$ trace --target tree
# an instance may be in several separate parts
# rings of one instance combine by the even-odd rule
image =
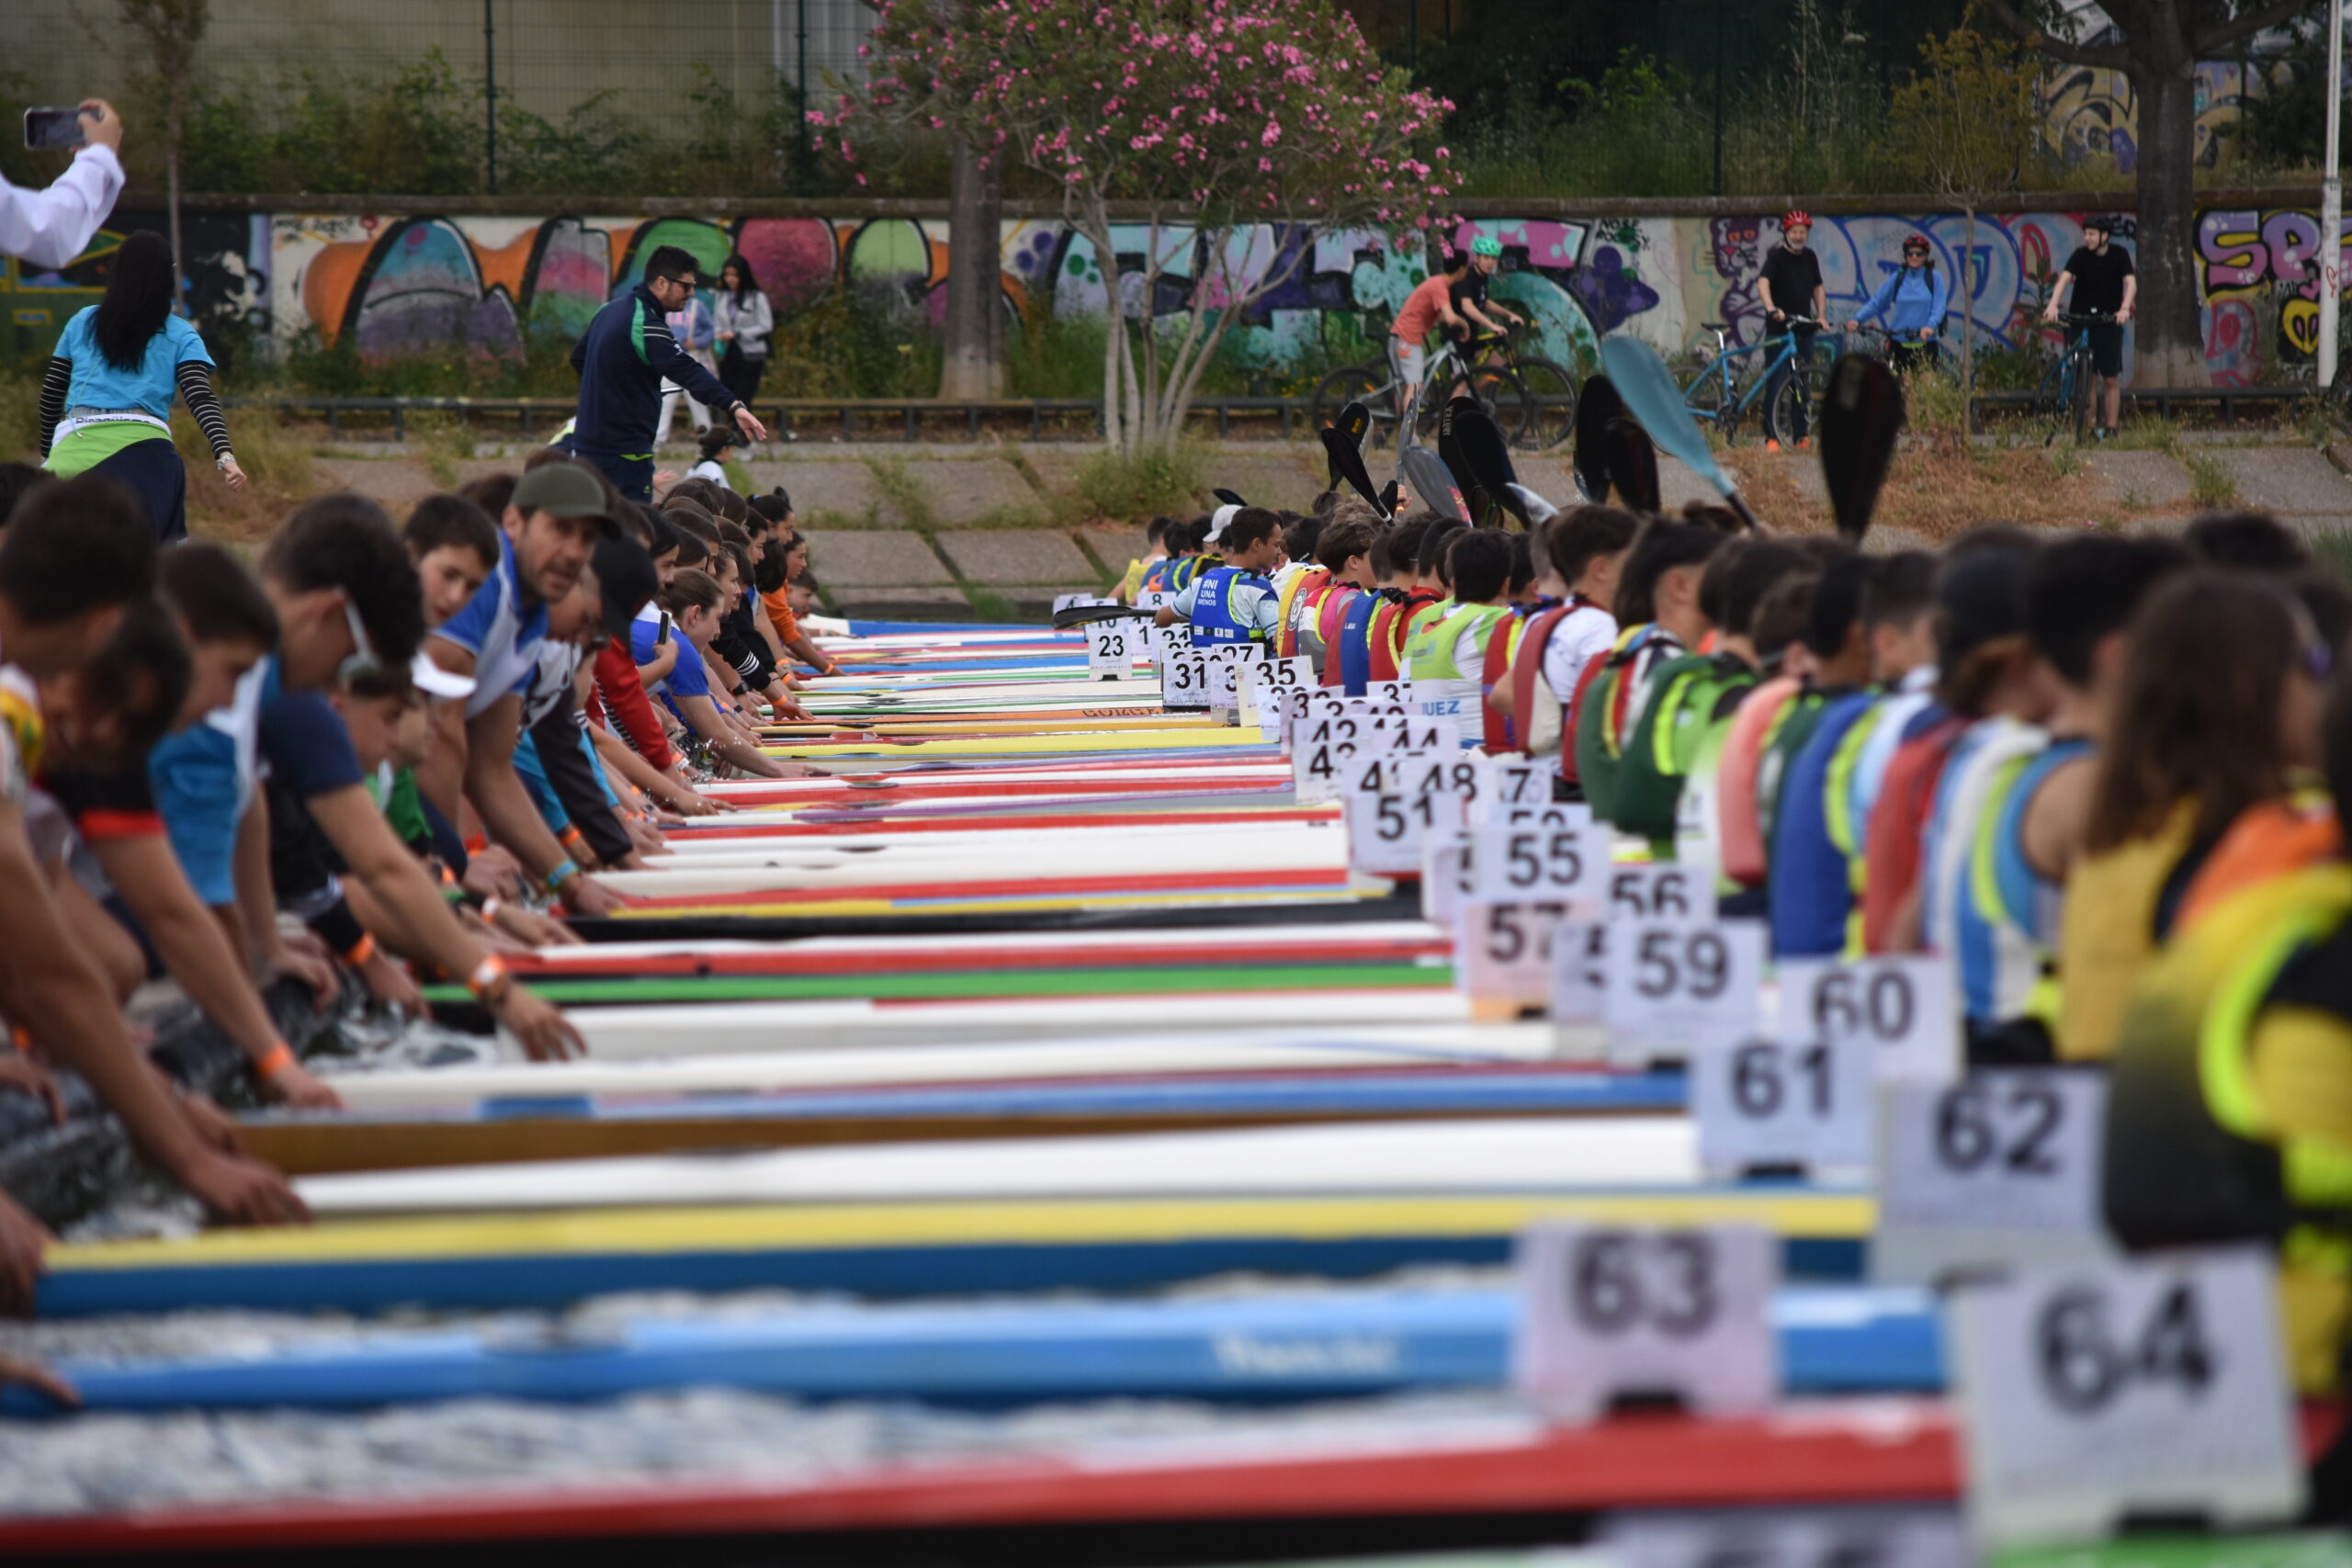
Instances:
[[[1961,314],[1960,349],[1963,387],[1973,395],[1972,311],[1974,291],[1968,270],[1974,258],[1975,214],[1999,194],[2018,188],[2021,162],[2032,145],[2037,127],[2036,73],[2027,52],[2016,43],[1978,33],[1963,17],[1962,25],[1939,39],[1931,36],[1921,44],[1921,67],[1894,95],[1889,112],[1889,132],[1894,152],[1908,175],[1964,211],[1964,239],[1955,289]]]
[[[989,160],[1017,161],[1050,179],[1060,192],[1065,220],[1091,246],[1109,305],[1104,372],[1104,429],[1111,448],[1127,456],[1176,443],[1203,374],[1228,333],[1312,257],[1314,229],[1427,231],[1448,194],[1442,148],[1426,163],[1412,149],[1452,106],[1410,87],[1372,53],[1351,19],[1319,0],[889,0],[868,45],[869,76],[831,116],[812,115],[850,159],[859,118],[887,118],[941,130]]]
[[[182,301],[184,287],[181,206],[182,144],[189,107],[196,92],[195,52],[209,26],[209,0],[118,0],[121,23],[143,45],[143,56],[131,73],[146,96],[163,108],[169,237],[174,264],[175,305]]]
[[[2101,0],[2118,35],[2112,41],[2088,45],[2056,36],[2007,0],[1984,0],[1988,14],[2035,51],[2067,64],[2122,72],[2130,81],[2138,106],[2139,141],[2135,181],[2138,250],[2135,263],[2140,277],[2137,378],[2144,385],[2197,386],[2209,383],[2201,340],[2193,199],[2197,63],[2267,28],[2285,23],[2312,6],[2306,0]]]

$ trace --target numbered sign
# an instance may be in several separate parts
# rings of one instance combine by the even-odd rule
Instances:
[[[1168,711],[1205,711],[1211,706],[1211,665],[1205,652],[1185,648],[1166,652],[1162,664],[1162,702]]]
[[[1557,1032],[1556,1054],[1568,1059],[1606,1059],[1608,1043],[1604,1032],[1610,927],[1600,922],[1579,923],[1555,933],[1553,979],[1550,1014]]]
[[[1056,616],[1071,608],[1110,605],[1118,604],[1118,600],[1080,592],[1058,594],[1053,602],[1052,609]]]
[[[2199,1517],[2216,1527],[2241,1527],[2295,1515],[2303,1505],[2304,1479],[2279,1333],[2271,1259],[2263,1249],[2246,1246],[2035,1269],[1958,1291],[1947,1320],[1964,1436],[1970,1521],[1980,1546],[2100,1539],[2133,1511]]]
[[[1481,783],[1479,772],[1471,760],[1458,751],[1417,748],[1396,752],[1391,758],[1401,764],[1401,785],[1410,792],[1447,794],[1462,801],[1464,813],[1475,800]]]
[[[1918,1282],[1986,1267],[2071,1259],[2105,1250],[2099,1191],[2108,1082],[2103,1073],[2057,1068],[1973,1069],[1964,1079],[1946,1086],[1907,1079],[1884,1085],[1879,1102],[1880,1232],[1872,1247],[1872,1274],[1881,1280]]]
[[[1608,839],[1592,831],[1589,808],[1577,807],[1583,819],[1571,815],[1551,825],[1492,826],[1476,829],[1476,874],[1478,896],[1501,900],[1538,897],[1560,901],[1579,901],[1589,919],[1598,917],[1598,901],[1591,897],[1607,872]]]
[[[1125,681],[1132,675],[1136,662],[1142,653],[1141,622],[1129,620],[1114,620],[1093,623],[1087,627],[1089,677],[1098,680]]]
[[[1711,1174],[1740,1176],[1768,1169],[1849,1175],[1867,1172],[1871,1161],[1875,1063],[1868,1046],[1852,1041],[1792,1044],[1765,1037],[1696,1051],[1690,1059],[1688,1077],[1690,1110],[1697,1127],[1701,1164]]]
[[[1431,829],[1456,825],[1448,819],[1446,796],[1430,794],[1408,795],[1391,790],[1349,793],[1344,803],[1351,868],[1365,874],[1395,876],[1417,874],[1421,863],[1424,842]]]
[[[1474,1002],[1518,1010],[1544,1008],[1550,995],[1555,936],[1570,913],[1570,906],[1562,900],[1497,900],[1476,897],[1461,901],[1453,914],[1456,984]]]
[[[1731,1045],[1760,1033],[1760,996],[1766,934],[1760,920],[1722,920],[1702,926],[1679,920],[1611,920],[1604,1011],[1611,1062],[1637,1067],[1664,1060],[1681,1060],[1709,1047]]]
[[[1470,826],[1523,822],[1553,806],[1550,772],[1542,765],[1508,757],[1495,757],[1477,752],[1475,757],[1483,777],[1483,785],[1472,807]]]
[[[1291,754],[1295,800],[1303,804],[1337,798],[1342,794],[1344,779],[1351,765],[1359,759],[1358,723],[1352,717],[1317,719],[1293,728]]]
[[[1269,689],[1311,691],[1316,689],[1317,674],[1313,659],[1306,656],[1296,656],[1284,660],[1267,659],[1259,670],[1259,677]]]
[[[1385,750],[1396,753],[1459,751],[1454,737],[1443,726],[1406,713],[1385,712],[1372,718],[1367,742],[1374,750]]]
[[[1851,963],[1818,960],[1790,960],[1780,964],[1780,1037],[1790,1041],[1857,1038],[1877,1046],[1882,1080],[1914,1079],[1940,1083],[1955,1078],[1963,1059],[1961,1024],[1949,962],[1925,955],[1875,957]]]
[[[1708,923],[1715,919],[1716,908],[1712,881],[1688,867],[1664,863],[1612,866],[1608,876],[1606,911],[1609,919],[1631,919],[1653,923]]]
[[[1521,1233],[1514,1258],[1519,1314],[1514,1344],[1514,1387],[1555,1420],[1594,1421],[1619,1404],[1670,1401],[1694,1412],[1727,1416],[1768,1408],[1779,1392],[1778,1347],[1768,1314],[1778,1277],[1778,1242],[1760,1226],[1728,1226],[1677,1231],[1544,1223]]]
[[[1419,699],[1413,682],[1406,678],[1368,682],[1364,694],[1366,699],[1392,706],[1400,707],[1408,712],[1418,713]]]
[[[1451,930],[1458,907],[1476,893],[1472,833],[1466,829],[1435,830],[1425,838],[1420,892],[1423,920]]]

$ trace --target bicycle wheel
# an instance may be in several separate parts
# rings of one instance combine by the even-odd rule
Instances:
[[[2039,430],[2044,446],[2050,446],[2068,425],[2076,397],[2070,357],[2063,354],[2049,366],[2037,387],[2030,418],[2033,427]]]
[[[1734,445],[1743,412],[1735,380],[1721,370],[1709,365],[1685,392],[1685,405],[1697,419],[1711,425],[1726,446]]]
[[[1767,400],[1763,416],[1766,437],[1790,446],[1799,440],[1807,439],[1818,425],[1826,377],[1809,365],[1792,365]]]
[[[1521,357],[1517,364],[1517,373],[1530,400],[1532,418],[1521,444],[1528,450],[1546,451],[1567,441],[1574,433],[1577,406],[1576,384],[1569,372],[1555,362],[1542,357]]]
[[[1316,430],[1331,426],[1349,402],[1363,402],[1371,414],[1371,423],[1362,444],[1366,451],[1379,450],[1387,444],[1396,423],[1396,390],[1384,364],[1376,361],[1341,367],[1328,374],[1316,386],[1311,401],[1311,414]]]
[[[1479,367],[1469,373],[1469,393],[1498,426],[1509,446],[1524,449],[1530,446],[1536,419],[1535,402],[1520,376],[1505,367]]]

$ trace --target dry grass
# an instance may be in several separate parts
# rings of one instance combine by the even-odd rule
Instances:
[[[282,425],[273,419],[251,414],[237,419],[231,427],[232,447],[250,481],[243,492],[232,491],[214,466],[209,448],[194,422],[183,410],[174,415],[174,436],[187,470],[187,508],[193,534],[235,544],[259,544],[295,505],[322,491],[311,460],[318,433]]]
[[[2098,495],[2090,474],[2063,455],[2041,448],[1964,447],[1941,443],[1910,445],[1895,455],[1872,522],[1914,532],[1931,542],[1942,542],[1987,522],[2007,522],[2030,527],[2078,527],[2105,520],[2114,508]],[[1834,525],[1826,501],[1819,499],[1817,482],[1800,487],[1796,465],[1818,462],[1813,455],[1770,456],[1751,448],[1722,455],[1758,514],[1776,526],[1798,532],[1829,532]]]

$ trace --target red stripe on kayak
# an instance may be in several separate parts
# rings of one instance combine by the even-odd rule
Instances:
[[[508,955],[508,967],[518,975],[549,978],[676,976],[700,976],[951,972],[963,969],[1019,970],[1135,966],[1218,962],[1238,968],[1357,961],[1393,962],[1450,955],[1450,939],[1340,939],[1270,946],[1241,962],[1214,942],[1182,944],[1165,942],[1092,947],[973,946],[948,951],[902,949],[883,953],[805,953],[786,950],[771,953],[618,956],[594,964],[548,961],[537,954]]]
[[[1060,780],[1014,779],[993,781],[948,777],[876,786],[865,786],[797,799],[736,795],[720,797],[731,803],[784,806],[851,806],[861,800],[905,801],[980,795],[1012,796],[1116,795],[1165,795],[1175,798],[1231,795],[1239,791],[1270,789],[1288,785],[1292,780],[1287,771],[1269,770],[1261,774],[1210,781],[1123,778]]]
[[[998,878],[982,881],[898,884],[858,884],[842,887],[782,889],[627,898],[630,908],[686,908],[722,904],[790,905],[905,899],[972,900],[1008,897],[1101,894],[1142,894],[1229,887],[1244,881],[1267,887],[1308,887],[1346,886],[1349,874],[1342,868],[1170,873],[1041,879]]]
[[[1337,808],[1309,807],[1222,810],[1150,811],[933,818],[896,822],[792,822],[707,828],[690,823],[688,831],[664,829],[672,837],[690,837],[694,842],[775,840],[871,834],[878,830],[915,833],[1084,828],[1186,827],[1257,823],[1293,823],[1341,820]]]
[[[1831,1407],[1747,1418],[1630,1417],[1580,1428],[1543,1429],[1523,1441],[1448,1442],[1389,1451],[1200,1458],[1198,1440],[1183,1445],[1190,1457],[1150,1461],[1148,1442],[1120,1446],[1116,1463],[1090,1466],[1085,1453],[893,1467],[879,1473],[800,1483],[784,1478],[703,1483],[683,1477],[517,1493],[164,1509],[0,1522],[0,1553],[184,1552],[445,1542],[1064,1524],[1101,1521],[1581,1512],[1600,1509],[1853,1504],[1954,1499],[1962,1485],[1954,1419],[1942,1403],[1881,1401],[1856,1414]]]

